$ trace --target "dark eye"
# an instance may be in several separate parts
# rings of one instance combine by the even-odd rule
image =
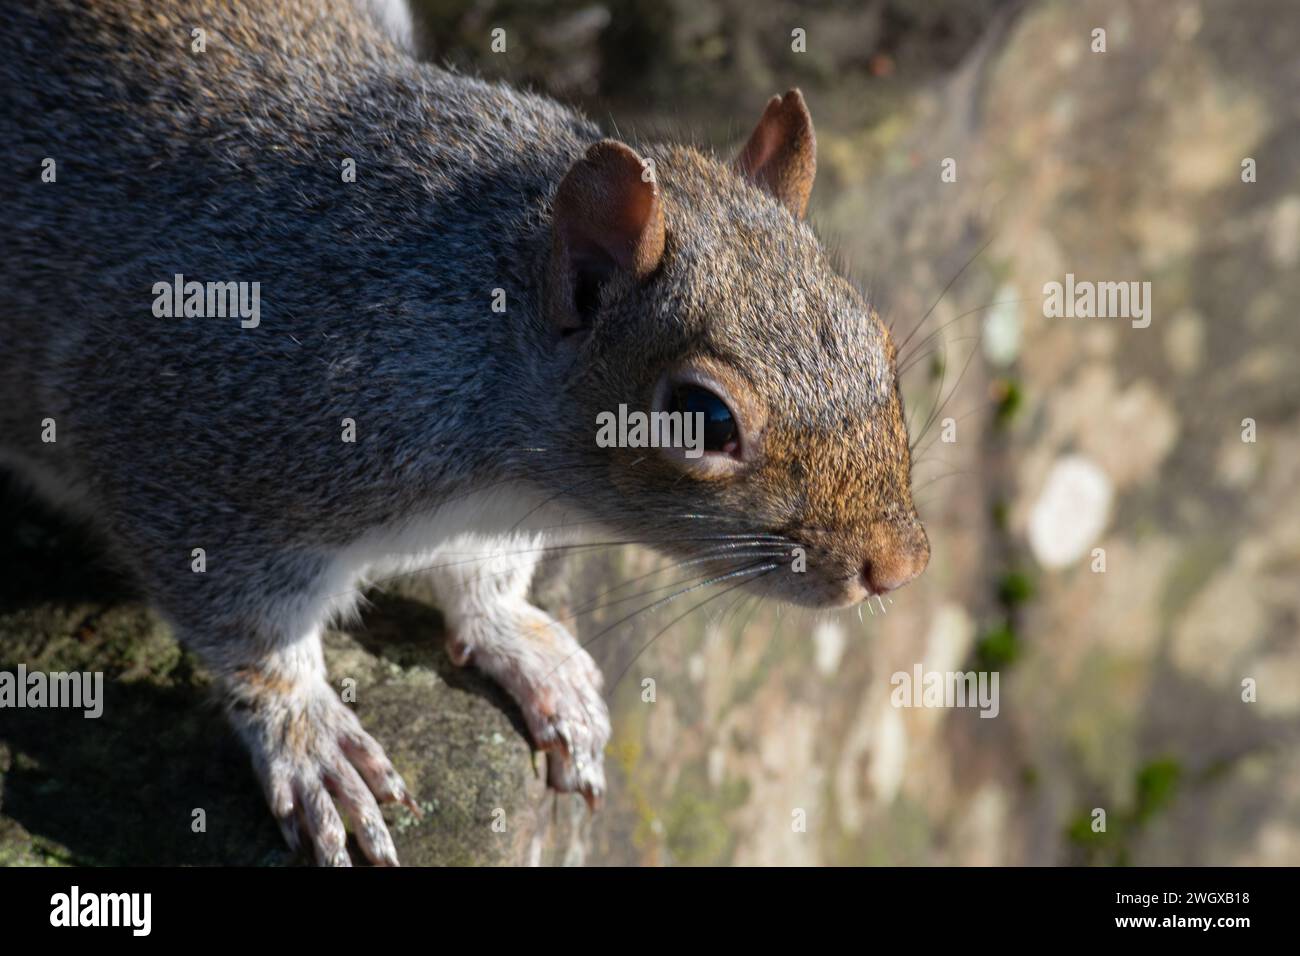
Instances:
[[[680,385],[673,388],[668,411],[689,414],[701,413],[704,417],[704,451],[733,454],[739,447],[739,430],[731,411],[723,400],[707,389],[692,385]]]

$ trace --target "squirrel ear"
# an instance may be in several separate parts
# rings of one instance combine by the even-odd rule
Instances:
[[[615,140],[603,140],[591,146],[569,170],[559,186],[553,204],[550,310],[553,322],[564,332],[583,327],[597,303],[600,286],[619,271],[630,273],[638,283],[656,271],[664,252],[665,236],[662,209],[652,169],[628,146]]]
[[[803,218],[814,181],[816,166],[816,144],[811,117],[799,89],[791,89],[782,96],[773,96],[744,148],[733,163],[735,171],[767,191],[790,210],[796,218]]]

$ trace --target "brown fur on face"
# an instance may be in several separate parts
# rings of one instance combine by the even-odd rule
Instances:
[[[728,473],[705,475],[640,449],[601,450],[620,503],[641,502],[643,531],[666,551],[694,558],[706,535],[781,535],[775,567],[761,577],[763,591],[795,602],[822,606],[848,604],[907,582],[924,567],[930,550],[911,498],[909,442],[897,385],[893,342],[875,312],[829,262],[813,232],[773,196],[715,160],[686,147],[650,149],[658,171],[667,235],[661,271],[643,287],[630,282],[608,290],[573,387],[587,420],[622,403],[648,412],[659,377],[681,367],[699,368],[724,385],[732,411],[741,421],[752,457]],[[806,553],[807,573],[790,573],[791,557],[796,546]],[[742,566],[741,551],[713,564],[719,574]]]

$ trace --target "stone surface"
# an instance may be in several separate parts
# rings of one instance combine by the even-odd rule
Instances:
[[[10,535],[3,558],[8,571],[0,596],[0,670],[100,671],[105,674],[103,715],[89,720],[79,711],[33,709],[0,711],[0,865],[45,864],[292,864],[245,757],[212,704],[208,679],[160,621],[107,574],[81,571],[94,566],[93,544],[9,488],[2,505]],[[325,644],[330,677],[336,688],[355,680],[357,713],[403,775],[425,814],[418,820],[405,809],[385,809],[400,857],[408,865],[476,865],[581,860],[581,844],[575,838],[588,816],[579,799],[547,795],[517,712],[501,690],[473,672],[452,667],[442,648],[441,618],[429,606],[401,595],[380,595],[352,633],[328,632]],[[194,833],[195,810],[202,810],[206,829]]]
[[[902,353],[914,357],[903,387],[921,422],[937,398],[956,421],[956,442],[920,441],[915,485],[934,548],[930,569],[883,610],[834,617],[846,639],[831,669],[824,621],[811,615],[719,601],[656,638],[616,690],[614,811],[596,821],[594,858],[625,862],[1084,863],[1300,864],[1300,730],[1294,688],[1300,686],[1300,375],[1300,327],[1288,319],[1299,288],[1292,198],[1300,191],[1300,78],[1290,52],[1300,40],[1300,9],[1262,1],[1249,14],[1207,1],[1031,3],[954,62],[932,63],[941,80],[906,85],[926,72],[912,63],[882,81],[817,82],[791,57],[771,71],[774,89],[801,82],[818,127],[819,173],[811,214],[904,338],[926,317]],[[1088,537],[1106,552],[1103,572],[1087,552],[1066,568],[1039,562],[1029,539],[1035,504],[1057,462],[1080,454],[1097,465],[1112,490],[1107,520]],[[1002,676],[1000,717],[983,721],[970,711],[898,710],[888,705],[889,675],[920,662],[928,669],[996,666]],[[1044,318],[1042,287],[1070,273],[1097,281],[1151,281],[1152,321]],[[664,701],[671,701],[676,747],[644,746]],[[722,150],[744,118],[724,109],[705,138]],[[1094,806],[1108,810],[1109,831],[1093,835],[1086,823]],[[646,704],[633,690],[641,678],[655,678],[659,702]],[[1108,29],[1108,52],[1092,54],[1088,37],[1097,25]],[[601,642],[635,649],[646,641],[629,632]],[[622,555],[619,574],[645,573],[636,555]],[[1240,181],[1243,158],[1258,161],[1258,182]],[[943,158],[957,159],[957,182],[940,182]],[[1258,701],[1242,701],[1243,679],[1255,680]],[[636,628],[647,637],[670,620],[666,615]],[[792,812],[806,810],[807,832],[792,830]],[[1244,418],[1255,421],[1257,440],[1243,443]]]
[[[1060,864],[1300,864],[1300,350],[1297,198],[1300,194],[1300,12],[1290,0],[1256,0],[1247,7],[1201,0],[1052,0],[1018,5],[956,2],[794,6],[736,2],[428,3],[437,52],[478,70],[578,98],[628,132],[685,134],[726,154],[774,92],[801,85],[818,126],[819,170],[811,216],[893,324],[910,365],[903,384],[917,432],[937,400],[956,421],[956,442],[919,440],[915,484],[934,550],[927,574],[882,606],[833,616],[769,607],[729,594],[634,615],[682,577],[633,547],[602,550],[548,577],[606,674],[616,730],[607,755],[611,793],[602,813],[551,816],[510,711],[484,682],[448,670],[436,647],[437,615],[412,596],[380,600],[361,632],[330,637],[332,672],[361,674],[359,708],[432,812],[416,827],[395,814],[400,849],[417,862]],[[203,680],[148,613],[102,587],[88,549],[51,546],[46,520],[27,521],[7,502],[0,660],[97,661],[122,678],[112,720],[96,731],[0,721],[0,862],[286,862],[244,761],[203,699]],[[1028,536],[1035,502],[1057,461],[1081,453],[1114,485],[1100,573],[1089,558],[1058,569],[1037,562]],[[985,667],[1001,673],[1001,714],[891,707],[889,675],[921,664],[931,670]],[[1153,322],[1044,318],[1042,287],[1069,272],[1083,279],[1152,282]],[[508,57],[484,52],[496,24],[513,38]],[[191,835],[188,812],[208,808],[209,834]],[[790,53],[791,27],[807,29],[808,54]],[[496,835],[486,826],[500,807],[514,830]],[[1095,807],[1108,811],[1105,835],[1087,827]],[[1107,28],[1107,53],[1088,49],[1096,26]],[[940,182],[941,160],[957,159],[957,182]],[[1256,160],[1257,182],[1241,182],[1243,159]]]

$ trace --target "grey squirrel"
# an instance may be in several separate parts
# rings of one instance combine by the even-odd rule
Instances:
[[[325,864],[347,864],[345,816],[370,862],[398,862],[379,803],[416,804],[388,759],[325,679],[320,630],[355,607],[365,580],[427,568],[449,628],[449,654],[490,674],[518,700],[553,787],[600,799],[609,722],[597,666],[564,626],[528,602],[527,589],[542,549],[598,525],[772,598],[818,607],[846,606],[905,584],[924,569],[930,549],[911,498],[909,449],[891,338],[872,308],[833,267],[804,218],[815,171],[815,132],[799,90],[771,99],[746,144],[729,164],[686,145],[618,142],[560,103],[417,62],[402,6],[373,0],[0,0],[0,209],[0,463],[91,520],[184,644],[210,668],[286,838]],[[596,446],[596,417],[620,406],[707,414],[704,455]],[[156,312],[154,287],[180,276],[202,283],[260,283],[256,321]]]

